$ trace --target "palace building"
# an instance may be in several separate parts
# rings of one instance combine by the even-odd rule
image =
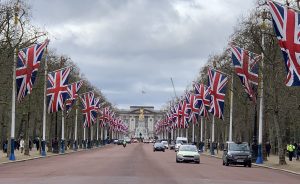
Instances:
[[[146,139],[153,138],[155,133],[154,127],[156,122],[163,117],[163,111],[159,110],[155,110],[153,106],[130,106],[130,108],[128,109],[121,109],[117,111],[117,112],[125,124],[127,124],[129,129],[128,134],[127,136],[131,138],[142,138]]]

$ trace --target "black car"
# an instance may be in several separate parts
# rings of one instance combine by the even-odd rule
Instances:
[[[120,140],[122,139],[118,140],[117,145],[123,145],[124,140]]]
[[[161,151],[165,152],[165,147],[163,143],[155,143],[153,146],[153,152],[157,151]]]
[[[170,150],[174,150],[175,148],[175,142],[173,141],[171,141],[171,144],[169,146]]]
[[[252,156],[249,148],[248,143],[244,142],[243,143],[227,142],[223,153],[223,165],[224,165],[228,166],[229,164],[238,165],[242,165],[250,167],[252,166],[251,161]]]

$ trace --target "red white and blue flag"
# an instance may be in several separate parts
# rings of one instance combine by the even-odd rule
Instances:
[[[197,103],[196,102],[198,109],[199,107],[199,116],[206,117],[208,117],[208,110],[210,106],[210,96],[209,92],[208,87],[203,84],[198,83],[194,83],[194,87],[195,99]]]
[[[195,94],[188,92],[186,94],[187,107],[189,111],[188,110],[189,116],[189,122],[197,123],[196,122],[198,121],[199,113],[199,108],[196,98]]]
[[[49,42],[49,40],[47,40],[43,43],[39,44],[35,44],[27,48],[20,50],[18,54],[18,58],[16,66],[16,74],[17,94],[17,98],[20,103],[23,100],[26,95],[31,93],[33,85],[34,85],[37,74],[43,54],[43,53]]]
[[[285,82],[286,86],[300,86],[300,28],[299,30],[300,18],[299,13],[292,9],[288,7],[273,1],[268,1],[269,8],[272,16],[273,24],[278,41],[280,47],[283,55],[287,72],[287,76]]]
[[[251,100],[256,103],[256,91],[257,93],[256,87],[258,84],[258,71],[259,67],[258,64],[261,58],[261,56],[241,48],[232,45],[230,46],[232,53],[232,60],[236,73],[239,77],[244,87],[246,92],[249,96],[250,100]]]
[[[71,69],[69,66],[68,68],[64,68],[57,71],[52,72],[48,73],[47,92],[48,113],[51,113],[56,112],[64,108],[65,101],[70,98],[70,95],[68,89],[68,80]]]
[[[180,128],[188,128],[189,118],[189,110],[187,106],[187,102],[184,98],[181,103],[181,117],[180,126],[181,124]]]
[[[80,96],[80,97],[82,104],[82,111],[84,119],[84,127],[90,127],[92,123],[96,121],[97,110],[95,109],[94,102],[94,93],[92,92],[88,92],[84,94]]]
[[[83,81],[79,81],[68,85],[68,90],[70,97],[67,101],[66,99],[65,108],[67,113],[69,113],[69,112],[71,108],[75,102],[78,96],[78,92],[82,85],[83,85]]]
[[[209,91],[211,98],[210,103],[210,107],[209,112],[210,112],[216,117],[223,119],[224,103],[225,96],[226,90],[226,85],[228,81],[228,77],[220,72],[220,71],[210,68],[208,70],[208,83]]]

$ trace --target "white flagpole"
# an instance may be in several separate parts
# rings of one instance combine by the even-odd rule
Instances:
[[[96,135],[97,145],[98,148],[99,144],[99,120],[97,117],[97,123],[96,121],[97,125],[96,124],[97,127]]]
[[[84,125],[84,131],[83,129],[84,135],[84,139],[83,144],[84,142],[83,149],[86,149],[86,127]]]
[[[231,77],[232,78],[231,83],[230,98],[230,118],[229,133],[229,140],[231,143],[232,139],[232,134],[233,118],[233,84],[234,80],[233,77],[233,73]]]
[[[16,99],[16,71],[17,53],[17,41],[16,36],[18,20],[18,13],[19,9],[18,4],[18,0],[17,3],[15,7],[14,24],[15,27],[14,28],[13,42],[14,50],[13,67],[12,92],[12,100],[11,119],[11,145],[9,160],[15,160],[14,148],[15,136],[15,113],[16,107],[15,109]]]
[[[64,120],[64,109],[62,109],[62,133],[61,137],[62,135],[61,140],[62,138],[61,143],[61,153],[64,153],[65,151],[65,143],[64,140],[65,142],[64,137],[64,128],[65,130],[64,123],[65,125]]]
[[[101,127],[101,136],[100,134],[101,140],[101,146],[103,143],[103,139],[104,127]]]
[[[185,135],[188,140],[188,128],[186,128],[186,132]]]
[[[74,150],[77,151],[78,147],[77,133],[77,129],[78,117],[78,109],[76,106],[75,115],[75,125],[74,132],[75,130],[74,135],[75,135],[74,142]]]
[[[47,64],[48,60],[48,50],[46,45],[45,61],[44,72],[44,91],[43,108],[43,131],[42,142],[41,146],[42,146],[41,150],[41,154],[42,156],[46,156],[45,143],[46,145],[46,121],[47,107],[46,103],[47,89],[47,76],[48,78],[47,72],[48,68]]]
[[[262,56],[260,72],[259,71],[260,75],[259,81],[260,89],[260,97],[259,114],[259,125],[258,130],[259,128],[258,143],[258,153],[256,163],[259,164],[263,164],[262,149],[262,138],[263,120],[263,102],[264,104],[263,97],[263,65],[264,55],[262,51]],[[264,50],[264,34],[262,34],[262,47]],[[264,22],[263,23],[264,25]]]
[[[212,130],[210,131],[212,131],[211,140],[211,146],[210,144],[211,148],[210,147],[211,150],[211,155],[214,155],[214,150],[213,146],[215,145],[213,145],[215,137],[214,136],[214,132],[215,122],[215,118],[213,114],[212,124],[212,128],[211,126]]]
[[[93,125],[92,123],[90,127],[91,133],[91,137],[89,138],[91,138],[90,142],[90,146],[92,149],[93,145]]]
[[[195,142],[195,129],[194,124],[193,122],[192,129],[192,141]]]
[[[202,143],[203,141],[203,125],[204,121],[203,123],[203,117],[201,117],[201,130],[200,135],[201,133],[200,137],[201,135],[200,140]]]

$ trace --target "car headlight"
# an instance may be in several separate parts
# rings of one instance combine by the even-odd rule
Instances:
[[[181,154],[177,154],[178,157],[183,157],[183,155]]]
[[[233,155],[229,154],[228,155],[229,158],[233,158]]]

